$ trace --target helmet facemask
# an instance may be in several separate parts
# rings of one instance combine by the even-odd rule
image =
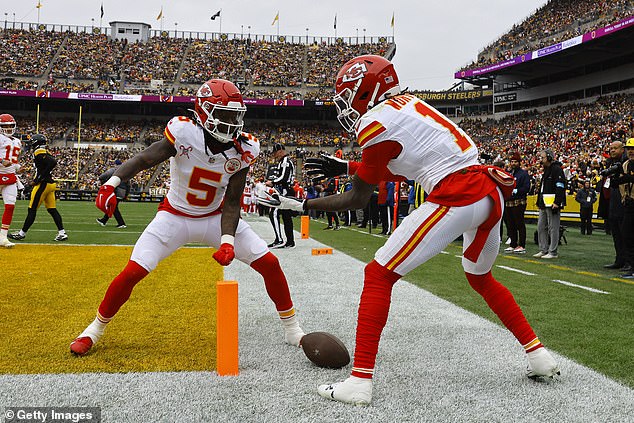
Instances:
[[[349,132],[354,132],[354,127],[362,115],[352,107],[352,102],[363,79],[360,79],[355,85],[353,90],[346,88],[334,96],[333,100],[338,112],[337,118],[344,129]]]
[[[13,136],[15,132],[16,128],[16,123],[12,116],[6,114],[2,114],[0,121],[0,134],[8,136]]]
[[[232,142],[244,126],[244,116],[246,111],[246,107],[240,103],[235,101],[230,101],[226,106],[221,104],[215,104],[209,101],[204,100],[200,102],[200,107],[196,110],[202,112],[196,114],[202,126],[206,130],[215,138],[220,142],[225,143]],[[201,114],[207,115],[203,122]]]

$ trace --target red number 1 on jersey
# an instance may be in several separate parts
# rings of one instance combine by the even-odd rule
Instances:
[[[213,201],[216,195],[217,187],[213,185],[203,182],[203,180],[214,182],[220,182],[222,177],[221,173],[211,171],[196,167],[194,167],[190,178],[189,185],[190,188],[204,192],[205,194],[202,198],[195,194],[190,192],[187,192],[186,199],[191,205],[203,207],[209,206]]]
[[[427,116],[431,118],[436,122],[447,128],[454,137],[454,140],[463,153],[473,146],[469,139],[463,134],[459,130],[453,123],[433,109],[428,107],[423,102],[416,102],[415,107],[416,111],[423,116]]]

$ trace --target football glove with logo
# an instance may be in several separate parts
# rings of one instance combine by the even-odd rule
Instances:
[[[110,217],[112,217],[117,204],[117,201],[115,193],[115,187],[111,185],[102,185],[98,191],[95,203],[96,207],[102,211]]]
[[[307,175],[312,178],[313,183],[316,183],[326,178],[330,178],[348,174],[348,161],[340,159],[334,156],[322,154],[319,158],[307,158],[304,166]]]

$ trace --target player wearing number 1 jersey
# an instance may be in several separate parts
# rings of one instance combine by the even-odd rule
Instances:
[[[263,276],[267,293],[275,305],[283,326],[285,342],[297,347],[304,333],[299,325],[285,276],[276,257],[268,250],[266,242],[257,236],[247,223],[240,219],[241,199],[249,167],[260,152],[258,139],[242,131],[245,108],[241,94],[235,85],[225,80],[213,79],[203,84],[197,92],[193,118],[180,116],[171,119],[165,128],[163,140],[155,143],[120,166],[100,189],[96,201],[96,206],[109,215],[113,213],[116,203],[115,188],[122,181],[127,181],[139,172],[170,159],[170,188],[155,217],[137,241],[128,264],[111,283],[98,310],[97,317],[71,344],[71,352],[77,355],[85,355],[102,335],[107,324],[128,299],[135,285],[157,266],[159,262],[184,244],[193,242],[206,244],[217,249],[212,258],[225,267],[235,258],[249,265]]]
[[[352,174],[352,189],[340,195],[307,200],[302,204],[283,198],[278,199],[281,207],[335,211],[363,208],[369,200],[375,186],[382,180],[413,180],[421,185],[429,195],[426,202],[407,216],[365,269],[364,285],[359,306],[354,360],[351,376],[343,382],[319,386],[319,394],[330,399],[360,405],[369,404],[372,396],[372,380],[380,337],[388,316],[392,287],[401,277],[439,253],[451,242],[462,235],[464,239],[462,264],[468,281],[517,339],[527,353],[530,377],[551,377],[559,371],[556,362],[539,341],[510,292],[493,277],[491,269],[499,250],[499,227],[506,194],[510,195],[514,185],[513,178],[498,168],[478,165],[478,151],[473,142],[462,130],[433,108],[411,95],[402,93],[394,66],[383,57],[368,55],[354,58],[345,64],[337,75],[335,101],[340,122],[348,131],[355,132],[362,151],[362,161],[358,163],[348,162],[332,157],[308,160],[305,166],[314,175],[332,177],[344,173]]]
[[[19,170],[18,157],[22,148],[21,141],[13,136],[15,132],[16,122],[12,115],[6,114],[0,114],[0,194],[2,194],[4,205],[4,210],[2,216],[0,232],[0,247],[9,248],[13,247],[14,243],[10,242],[7,237],[14,210],[18,191],[17,186],[17,178],[16,174]]]

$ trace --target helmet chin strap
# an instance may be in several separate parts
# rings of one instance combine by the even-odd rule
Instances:
[[[376,97],[378,93],[378,91],[380,87],[380,84],[381,83],[377,82],[373,93],[368,104],[368,110],[372,108],[374,106]]]

